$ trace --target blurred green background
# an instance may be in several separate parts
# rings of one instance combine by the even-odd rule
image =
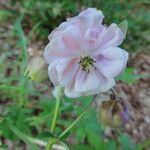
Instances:
[[[0,71],[1,69],[0,78],[0,149],[6,149],[19,150],[28,149],[30,150],[43,149],[36,146],[30,141],[28,137],[36,138],[37,135],[44,131],[48,130],[51,123],[50,119],[53,114],[53,110],[55,102],[50,93],[51,83],[43,84],[37,84],[30,81],[24,74],[29,59],[28,52],[31,47],[37,51],[43,50],[48,41],[47,38],[51,31],[67,18],[78,14],[82,10],[88,7],[95,7],[103,11],[105,18],[104,22],[107,24],[114,22],[118,24],[125,19],[128,21],[128,28],[127,37],[122,46],[125,49],[131,54],[141,51],[148,51],[150,39],[150,12],[149,14],[150,4],[149,0],[75,0],[1,0],[0,3]],[[72,133],[67,135],[67,142],[73,150],[141,150],[148,146],[150,142],[148,138],[143,142],[138,144],[134,144],[133,140],[125,133],[119,131],[117,139],[104,140],[103,135],[103,129],[97,119],[96,111],[93,108],[81,121],[74,129]],[[57,134],[66,128],[74,119],[77,116],[83,111],[90,101],[91,97],[84,97],[76,100],[72,100],[67,98],[64,98],[61,103],[61,109],[59,114],[60,118],[58,121],[56,131]],[[127,68],[124,75],[119,77],[118,79],[127,84],[132,84],[140,78],[131,74],[134,68]],[[46,141],[46,137],[41,139]]]

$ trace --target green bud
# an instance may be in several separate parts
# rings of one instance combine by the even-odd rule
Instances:
[[[43,58],[43,56],[41,55],[36,55],[38,56],[34,56],[30,61],[25,72],[26,75],[29,76],[32,81],[41,82],[43,82],[47,80],[48,78],[48,66]]]

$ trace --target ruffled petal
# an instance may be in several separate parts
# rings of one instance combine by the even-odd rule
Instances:
[[[80,48],[80,42],[82,42],[80,33],[79,33],[78,29],[73,26],[69,26],[66,30],[61,33],[61,35],[53,39],[46,47],[44,53],[44,57],[47,63],[49,64],[54,60],[58,58],[71,58],[69,57],[73,58],[77,56],[81,53]]]
[[[79,67],[77,64],[75,59],[71,60],[73,59],[58,59],[54,61],[49,65],[48,74],[49,72],[49,77],[52,82],[54,85],[58,85],[58,84],[64,87],[65,86],[66,86],[71,83]]]
[[[76,98],[82,96],[80,92],[76,92],[74,88],[68,86],[64,88],[66,89],[64,91],[66,96],[72,98]]]
[[[100,84],[97,90],[98,90],[98,93],[102,92],[100,93],[108,91],[110,89],[115,85],[115,81],[113,77],[107,78],[100,72],[99,71],[98,69],[96,72],[96,73],[99,78],[100,82]]]
[[[118,26],[119,25],[117,25],[113,23],[114,24],[112,24],[107,28],[108,27],[103,28],[103,32],[102,30],[101,35],[98,40],[99,42],[100,49],[101,48],[116,47],[121,44],[123,40],[124,40],[126,35],[125,34]]]
[[[86,31],[94,25],[99,24],[101,24],[102,20],[103,22],[104,17],[103,13],[101,11],[94,8],[89,8],[85,10],[80,13],[79,15],[72,18],[67,19],[68,22],[74,25],[78,28],[79,28],[80,31],[83,37],[85,35]]]
[[[54,86],[60,85],[59,84],[59,82],[58,73],[56,69],[57,64],[58,66],[59,61],[54,61],[49,65],[48,70],[49,77]]]
[[[128,53],[122,49],[121,48],[113,47],[111,48],[105,49],[100,52],[100,53],[96,58],[96,67],[104,76],[108,78],[117,76],[118,75],[123,71],[127,63],[128,57]]]
[[[76,77],[75,86],[75,90],[78,92],[84,92],[95,89],[99,86],[100,82],[98,78],[95,73],[95,70],[91,71],[88,73],[80,69]]]
[[[71,24],[68,22],[64,22],[62,23],[56,28],[52,31],[48,37],[49,41],[50,41],[54,38],[60,35],[61,35],[61,33]]]
[[[102,22],[104,18],[104,16],[102,12],[103,11],[98,10],[95,8],[89,8],[81,12],[78,16],[85,19],[85,22],[86,20],[89,24],[90,23],[90,19],[94,20],[92,21],[96,21],[96,20],[100,22]]]
[[[62,62],[57,65],[56,69],[58,73],[59,82],[61,86],[66,86],[71,83],[79,67],[78,63],[77,65],[77,60],[75,59],[66,59],[68,60],[63,60]]]

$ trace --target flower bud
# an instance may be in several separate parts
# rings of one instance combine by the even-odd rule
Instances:
[[[128,119],[128,114],[127,109],[125,105],[122,100],[117,101],[113,99],[108,100],[110,101],[103,101],[100,107],[99,108],[98,115],[102,124],[105,126],[108,126],[113,128],[117,128],[122,126]]]
[[[30,61],[27,67],[25,74],[30,77],[32,81],[41,82],[43,82],[47,80],[48,78],[48,66],[42,56],[43,55],[36,55],[38,56],[34,56]]]

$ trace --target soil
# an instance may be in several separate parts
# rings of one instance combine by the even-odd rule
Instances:
[[[147,76],[146,77],[141,79],[135,84],[131,85],[127,85],[123,83],[119,82],[118,82],[116,90],[117,92],[123,99],[126,103],[129,109],[129,121],[125,126],[125,131],[130,135],[131,135],[136,143],[139,143],[144,141],[149,138],[150,138],[150,75],[150,56],[148,52],[138,52],[140,53],[133,54],[130,58],[129,62],[129,66],[136,68],[136,74],[143,75]]]

